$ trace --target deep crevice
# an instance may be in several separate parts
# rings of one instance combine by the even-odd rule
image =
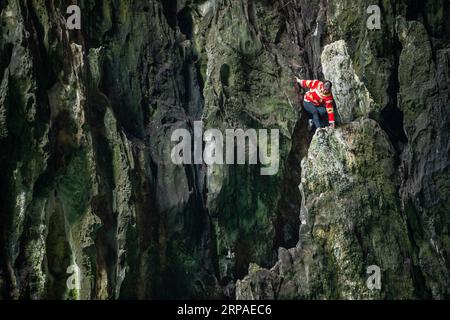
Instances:
[[[403,113],[398,107],[398,94],[400,90],[399,76],[398,72],[400,60],[400,55],[402,51],[402,46],[398,38],[396,37],[391,45],[393,54],[394,64],[389,81],[388,91],[389,101],[388,105],[381,111],[379,123],[381,127],[387,134],[396,152],[395,160],[397,167],[400,163],[400,157],[406,144],[408,143],[408,140],[404,130]]]
[[[177,15],[178,22],[178,26],[180,30],[188,39],[192,39],[193,33],[193,22],[191,9],[188,7],[186,7],[180,11]]]

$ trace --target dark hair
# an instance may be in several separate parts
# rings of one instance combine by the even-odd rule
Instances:
[[[330,91],[331,91],[332,87],[332,82],[328,80],[324,81],[324,88]]]

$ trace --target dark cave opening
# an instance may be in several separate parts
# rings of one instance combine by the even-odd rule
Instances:
[[[175,30],[177,25],[177,0],[163,0],[161,2],[163,9],[163,13],[165,17],[167,22],[172,29]]]
[[[380,124],[382,128],[388,135],[398,155],[402,153],[404,147],[408,140],[404,131],[403,124],[403,112],[395,106],[389,106],[381,111],[380,118]]]
[[[177,14],[178,24],[178,26],[180,30],[183,34],[185,34],[188,39],[192,39],[193,33],[193,23],[191,10],[189,7],[185,7]]]

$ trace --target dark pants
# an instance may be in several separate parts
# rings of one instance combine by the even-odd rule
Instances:
[[[328,115],[327,111],[325,107],[317,107],[311,103],[304,100],[303,104],[306,111],[312,119],[314,125],[316,129],[319,128],[325,127],[328,123]]]

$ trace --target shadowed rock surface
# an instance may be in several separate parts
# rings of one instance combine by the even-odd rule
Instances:
[[[370,1],[240,0],[177,1],[137,0],[72,1],[82,8],[82,30],[66,30],[66,1],[1,0],[0,5],[0,241],[0,299],[116,299],[205,298],[272,299],[359,299],[450,298],[449,226],[450,208],[449,162],[450,96],[450,6],[448,1],[381,1],[381,30],[369,30],[366,25]],[[169,161],[172,131],[181,127],[193,133],[195,120],[207,128],[280,129],[280,169],[275,176],[261,176],[259,165],[176,165]],[[298,97],[291,84],[294,75],[307,79],[332,79],[339,128],[320,130],[312,137]],[[368,290],[366,269],[372,264],[381,267],[382,290]],[[79,267],[80,290],[67,286],[69,266]]]

